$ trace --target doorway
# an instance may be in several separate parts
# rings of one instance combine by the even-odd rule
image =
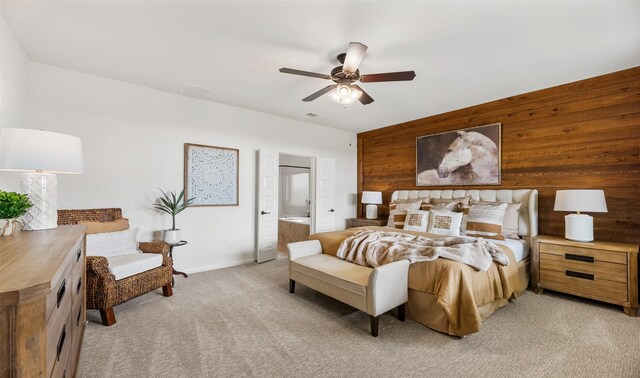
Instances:
[[[257,169],[256,212],[256,228],[254,254],[256,262],[260,263],[276,259],[280,248],[278,227],[280,219],[285,217],[285,212],[295,209],[294,215],[304,219],[298,219],[299,223],[309,223],[309,230],[303,234],[333,231],[335,226],[335,162],[334,158],[301,156],[297,155],[282,154],[270,149],[258,149],[256,156]],[[290,176],[292,182],[288,185],[285,178],[280,184],[280,165],[308,169],[284,174],[285,177]],[[287,193],[280,190],[280,186],[285,187],[289,186],[289,203],[286,208],[281,207],[281,196]],[[308,180],[308,194],[303,190],[304,184]],[[292,187],[301,190],[292,193]],[[281,155],[284,160],[280,163]],[[308,172],[308,176],[303,173]]]
[[[278,201],[279,205],[278,212],[278,250],[280,255],[286,252],[286,244],[294,242],[306,240],[310,234],[311,220],[311,199],[312,177],[311,173],[312,163],[312,158],[308,157],[281,153],[279,156],[279,186]]]

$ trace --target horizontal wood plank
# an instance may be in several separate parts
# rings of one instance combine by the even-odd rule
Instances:
[[[504,189],[539,188],[539,230],[541,234],[564,235],[564,217],[567,213],[553,211],[556,189],[604,189],[609,213],[594,213],[594,233],[597,239],[639,244],[640,212],[640,86],[640,66],[630,69],[453,111],[358,134],[358,193],[364,190],[383,191],[383,201],[388,202],[393,191],[403,189],[448,189],[452,187],[416,187],[416,137],[498,122],[502,123],[502,180],[500,185],[480,186],[467,186],[463,189]],[[380,216],[384,217],[388,211],[386,204],[380,206]]]

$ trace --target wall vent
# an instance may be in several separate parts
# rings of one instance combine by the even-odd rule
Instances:
[[[181,94],[189,96],[194,97],[205,99],[212,93],[212,90],[210,89],[186,83],[184,83],[178,91]]]

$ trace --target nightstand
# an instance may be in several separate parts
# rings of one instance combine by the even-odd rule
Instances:
[[[598,241],[588,242],[578,242],[565,239],[561,237],[540,235],[534,238],[534,244],[532,254],[532,285],[536,293],[541,294],[547,289],[606,302],[623,306],[625,314],[636,317],[639,306],[638,299],[638,245],[633,244]]]
[[[347,228],[355,227],[370,226],[386,226],[387,220],[388,219],[376,219],[356,218],[352,218],[347,220]]]

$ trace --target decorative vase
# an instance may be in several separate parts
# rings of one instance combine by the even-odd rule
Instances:
[[[9,236],[13,234],[16,230],[20,224],[15,218],[10,218],[12,219],[0,219],[0,235],[3,236]]]
[[[163,239],[165,243],[172,244],[176,244],[180,242],[181,240],[180,229],[175,229],[177,230],[165,230]]]

